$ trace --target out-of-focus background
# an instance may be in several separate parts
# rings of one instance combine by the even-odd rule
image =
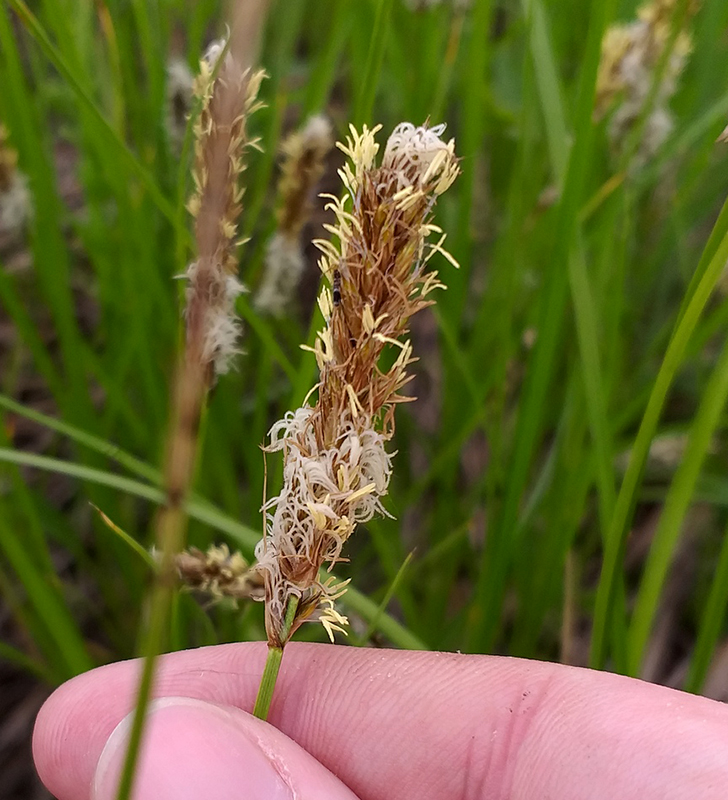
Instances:
[[[357,531],[337,572],[373,602],[340,601],[352,621],[351,646],[408,646],[507,654],[606,668],[722,699],[728,698],[727,396],[728,392],[728,212],[720,212],[728,190],[728,143],[715,142],[728,122],[728,5],[722,0],[658,0],[640,8],[630,0],[440,0],[277,0],[267,10],[257,62],[269,74],[260,91],[265,105],[248,123],[263,150],[248,153],[239,275],[250,291],[238,301],[246,332],[234,372],[218,380],[206,412],[189,538],[200,549],[221,541],[250,558],[260,530],[264,467],[260,447],[272,422],[299,405],[316,377],[314,356],[300,348],[322,323],[315,305],[319,276],[313,238],[324,236],[328,215],[319,199],[299,238],[306,267],[280,309],[260,303],[267,245],[275,231],[281,141],[314,115],[326,115],[340,141],[351,124],[382,124],[381,143],[399,121],[447,123],[463,173],[434,211],[460,270],[436,254],[432,263],[449,288],[412,321],[416,401],[398,409],[389,517]],[[150,576],[148,565],[94,508],[147,549],[159,482],[173,365],[182,333],[180,275],[190,260],[189,214],[191,81],[208,43],[225,34],[226,9],[216,0],[46,0],[0,4],[0,791],[7,800],[48,797],[33,774],[29,745],[34,715],[52,688],[84,669],[136,655]],[[182,592],[173,611],[174,648],[265,638],[260,605],[211,604]],[[342,152],[330,150],[319,190],[338,194]],[[280,460],[268,457],[269,496],[280,482]],[[321,626],[304,626],[299,636],[322,640]]]

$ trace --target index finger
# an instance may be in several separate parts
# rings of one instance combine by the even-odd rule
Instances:
[[[615,675],[545,663],[497,657],[394,651],[293,643],[287,646],[269,721],[301,745],[364,800],[470,800],[474,798],[523,798],[672,800],[724,798],[728,784],[728,709],[720,703]],[[60,800],[88,800],[93,773],[106,740],[123,717],[133,708],[140,662],[112,664],[78,677],[58,689],[39,713],[33,749],[41,778]],[[265,659],[263,642],[222,646],[170,654],[161,658],[154,696],[188,696],[251,711]]]

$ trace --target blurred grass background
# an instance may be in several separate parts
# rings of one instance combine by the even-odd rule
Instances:
[[[384,124],[380,142],[399,121],[448,123],[464,173],[435,210],[459,269],[435,258],[448,289],[413,325],[418,402],[399,409],[394,477],[388,507],[396,519],[377,520],[358,532],[338,573],[357,587],[341,603],[353,621],[351,643],[512,654],[606,668],[725,699],[728,695],[728,580],[726,434],[728,287],[723,268],[728,258],[728,146],[714,143],[728,120],[727,3],[705,0],[691,24],[694,47],[672,103],[676,128],[652,160],[627,174],[610,154],[605,123],[592,121],[601,38],[609,23],[634,19],[636,3],[611,0],[475,0],[470,7],[446,2],[417,10],[399,0],[279,0],[271,5],[261,49],[264,108],[250,122],[264,149],[249,158],[242,225],[249,242],[241,249],[241,277],[253,293],[261,278],[266,241],[274,229],[276,161],[281,136],[314,113],[328,113],[341,139],[350,123]],[[33,216],[19,240],[0,242],[0,595],[0,670],[18,691],[1,693],[0,707],[17,713],[19,695],[40,698],[52,686],[95,665],[136,655],[150,574],[144,560],[101,520],[91,503],[147,548],[166,427],[171,372],[181,333],[179,276],[190,260],[188,148],[181,156],[168,132],[167,65],[176,55],[193,69],[209,40],[224,34],[224,14],[217,0],[38,0],[6,0],[0,7],[0,112],[32,196]],[[239,301],[247,332],[236,372],[218,381],[207,411],[189,538],[198,547],[222,540],[250,557],[261,527],[264,440],[270,424],[301,401],[315,379],[314,358],[297,347],[317,326],[315,254],[296,309],[282,324],[256,315],[249,295]],[[264,638],[261,607],[208,607],[181,593],[171,622],[174,648]],[[281,466],[270,457],[269,496]],[[325,190],[338,191],[332,157]],[[305,626],[302,636],[322,640],[320,626]],[[10,791],[25,798],[20,768]]]

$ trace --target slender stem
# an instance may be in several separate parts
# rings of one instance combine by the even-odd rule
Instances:
[[[253,712],[254,716],[258,717],[259,719],[266,720],[267,718],[282,658],[283,652],[283,647],[274,647],[269,645],[268,654]]]
[[[161,583],[156,586],[153,595],[149,626],[147,633],[142,672],[138,689],[135,709],[116,800],[125,800],[131,796],[136,767],[147,717],[146,714],[151,698],[155,669],[161,646],[167,635],[167,622],[171,603],[170,588]]]
[[[266,720],[268,715],[279,672],[283,654],[283,648],[289,637],[292,625],[299,602],[299,597],[291,596],[288,601],[285,618],[280,637],[281,646],[275,646],[269,645],[268,654],[261,680],[253,712],[259,719]]]
[[[169,618],[176,588],[175,554],[182,550],[186,536],[188,520],[185,502],[191,488],[198,450],[198,429],[209,386],[209,372],[206,364],[199,358],[193,359],[187,356],[179,366],[173,399],[173,407],[164,475],[166,502],[157,515],[155,529],[157,545],[161,552],[161,561],[152,592],[148,627],[143,648],[144,660],[132,725],[117,793],[116,800],[127,800],[131,797],[153,684],[156,661],[168,642]]]

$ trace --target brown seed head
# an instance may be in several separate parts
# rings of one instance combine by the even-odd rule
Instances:
[[[187,309],[188,355],[213,366],[218,374],[227,371],[231,358],[236,352],[235,341],[239,332],[239,323],[234,313],[234,301],[243,288],[237,279],[236,237],[243,193],[240,178],[245,168],[244,155],[246,149],[258,143],[247,136],[247,117],[261,106],[256,99],[264,72],[244,70],[230,53],[225,54],[225,44],[215,43],[201,62],[201,72],[195,81],[194,90],[203,105],[194,126],[195,142],[194,192],[187,207],[194,218],[198,258],[186,271],[189,282]]]
[[[603,117],[618,98],[622,96],[622,109],[627,108],[626,115],[631,118],[639,114],[649,93],[654,71],[669,41],[678,0],[655,0],[638,8],[637,21],[627,24],[612,25],[607,31],[602,42],[602,52],[597,81],[594,117],[598,120]],[[662,114],[664,105],[674,92],[677,79],[692,48],[691,36],[687,30],[680,30],[659,89],[657,100],[657,112]],[[696,13],[700,5],[697,0],[689,5],[685,23]]]
[[[193,547],[178,554],[175,558],[175,563],[179,577],[188,589],[209,593],[214,600],[226,597],[237,600],[247,598],[262,599],[263,589],[261,577],[258,572],[250,567],[238,550],[231,554],[226,544],[212,546],[205,552]]]
[[[325,158],[334,145],[330,122],[324,116],[315,116],[310,119],[302,129],[288,136],[281,147],[283,157],[279,185],[278,229],[268,244],[266,255],[264,277],[255,302],[258,310],[276,317],[284,316],[292,304],[305,264],[300,239],[302,228],[310,218],[313,206],[311,199],[325,166]]]
[[[310,217],[312,208],[311,195],[324,170],[326,157],[333,147],[333,136],[330,122],[324,116],[313,116],[302,129],[293,133],[286,138],[281,147],[282,160],[281,175],[278,188],[280,204],[277,214],[279,233],[292,238],[298,237],[304,224]]]
[[[321,268],[336,294],[325,287],[318,301],[328,324],[319,334],[315,352],[320,371],[317,403],[290,413],[271,428],[269,451],[284,451],[284,487],[280,494],[266,503],[269,530],[255,552],[266,579],[266,620],[270,643],[278,644],[288,598],[294,594],[301,600],[292,631],[307,617],[317,616],[331,636],[347,622],[334,608],[334,600],[343,593],[344,585],[318,579],[320,568],[340,561],[342,548],[357,524],[385,512],[380,499],[387,492],[392,464],[384,444],[392,436],[394,405],[407,399],[399,393],[409,379],[405,368],[413,361],[410,342],[404,340],[411,315],[430,303],[429,292],[440,285],[435,272],[427,269],[429,258],[436,252],[444,253],[441,242],[427,244],[428,235],[441,231],[429,222],[435,199],[450,186],[459,172],[452,140],[446,144],[439,138],[445,126],[419,128],[404,122],[390,136],[380,167],[375,166],[377,128],[357,133],[353,128],[346,145],[339,145],[352,161],[340,173],[346,191],[343,200],[329,196],[337,224],[328,227],[339,243],[317,242],[323,253]],[[385,367],[380,360],[386,346],[399,351],[393,365]]]
[[[454,154],[454,140],[446,144],[439,137],[445,126],[416,128],[408,122],[398,126],[388,140],[380,168],[373,165],[375,131],[355,134],[343,150],[354,160],[355,172],[346,167],[342,174],[348,194],[341,202],[333,197],[330,205],[338,219],[331,231],[341,242],[338,252],[330,243],[318,242],[324,254],[320,267],[332,285],[337,274],[337,305],[326,289],[320,301],[330,322],[315,348],[322,377],[315,423],[320,446],[331,446],[338,420],[347,408],[354,417],[363,414],[371,420],[383,412],[389,437],[394,404],[408,400],[398,393],[409,380],[405,369],[412,360],[410,343],[399,339],[407,333],[410,316],[433,302],[427,295],[440,284],[435,271],[425,269],[428,260],[440,247],[441,242],[426,249],[427,235],[440,230],[428,224],[435,199],[451,185],[459,171]],[[399,358],[385,371],[379,364],[382,352],[388,344],[399,348]]]

